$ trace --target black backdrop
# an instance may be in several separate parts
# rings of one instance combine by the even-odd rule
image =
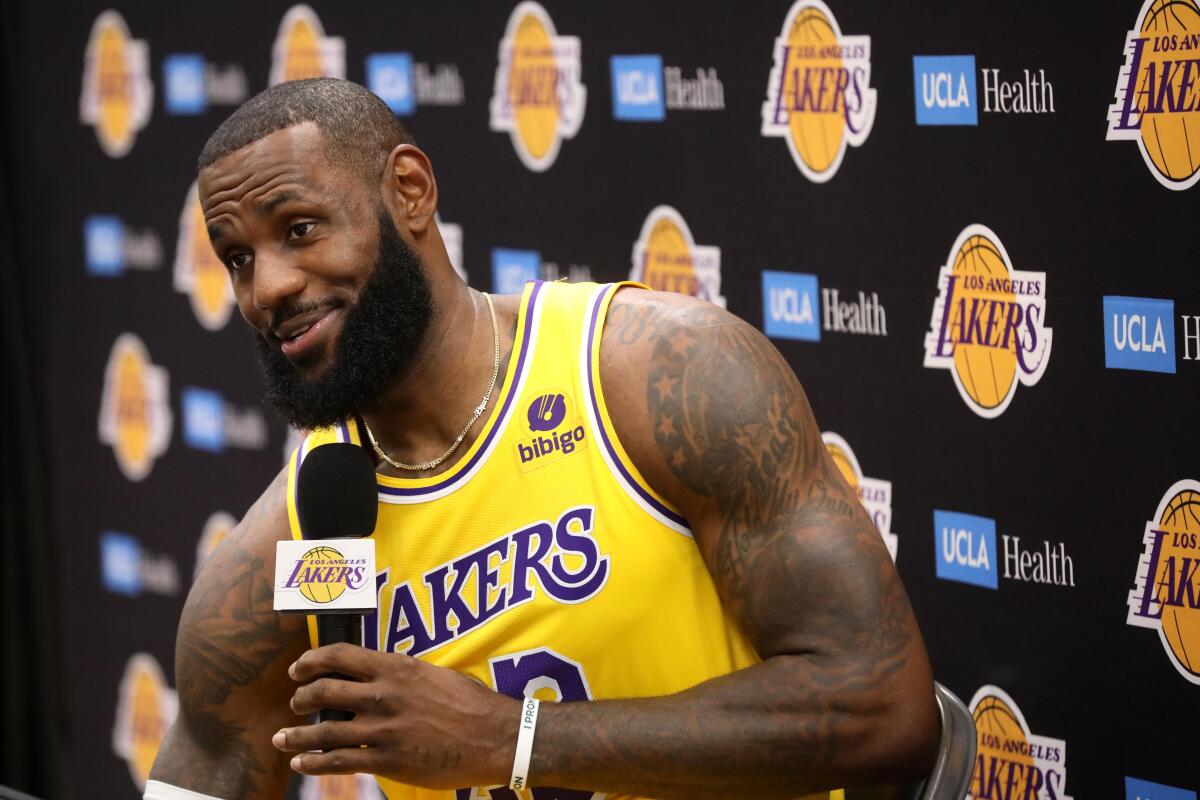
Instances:
[[[463,104],[420,104],[405,120],[438,169],[442,221],[461,226],[465,269],[473,286],[491,289],[493,248],[535,251],[561,273],[612,281],[630,276],[632,248],[651,209],[663,203],[678,210],[698,245],[720,247],[720,286],[729,309],[761,328],[770,309],[762,271],[811,274],[846,300],[875,296],[886,311],[886,336],[822,331],[819,341],[775,338],[807,389],[821,427],[845,438],[867,477],[891,482],[890,525],[898,540],[898,563],[928,642],[937,677],[969,703],[981,687],[1025,718],[1025,737],[1049,737],[1066,750],[1038,767],[1066,775],[1056,796],[1119,797],[1129,777],[1195,790],[1200,632],[1195,598],[1174,611],[1191,669],[1174,665],[1156,631],[1126,622],[1147,524],[1176,482],[1198,476],[1196,322],[1200,301],[1196,251],[1198,189],[1174,191],[1158,182],[1133,141],[1107,140],[1107,113],[1141,4],[950,3],[939,0],[921,7],[839,0],[829,8],[845,36],[870,36],[870,79],[878,104],[870,134],[824,183],[803,176],[782,138],[762,136],[762,108],[788,3],[552,2],[545,5],[559,35],[579,37],[586,110],[580,128],[543,172],[524,166],[508,134],[488,128],[499,44],[514,6],[504,3],[401,2],[315,5],[325,32],[344,40],[346,78],[364,82],[367,54],[403,51],[431,70],[450,64],[461,80]],[[133,39],[143,42],[153,107],[123,156],[109,156],[86,118],[85,51],[102,5],[17,2],[10,122],[21,211],[12,266],[30,292],[25,309],[41,360],[30,372],[45,405],[15,422],[37,431],[49,469],[49,525],[60,610],[51,643],[62,650],[69,764],[77,797],[131,797],[171,711],[173,634],[207,522],[217,511],[242,514],[285,459],[286,431],[258,410],[259,386],[247,332],[236,318],[212,331],[202,325],[173,274],[181,214],[199,149],[241,92],[265,89],[285,2],[174,5],[126,0],[118,9]],[[1044,273],[1044,323],[1054,334],[1041,380],[1018,387],[1007,410],[990,420],[975,412],[956,389],[949,370],[923,367],[925,339],[952,244],[972,223],[990,227],[1018,270]],[[1008,81],[1043,73],[1055,93],[1053,113],[984,113],[975,126],[918,126],[913,115],[922,90],[913,56],[973,54],[979,106],[986,68]],[[610,56],[655,54],[687,78],[716,70],[723,109],[668,109],[658,123],[614,119]],[[1171,373],[1106,368],[1105,296],[1170,299]],[[990,559],[997,589],[937,578],[944,534],[937,508],[995,520]],[[168,114],[165,63],[170,54],[197,54],[219,70],[207,110],[195,115]],[[1003,536],[1070,555],[1073,587],[1004,577]],[[165,382],[160,403],[135,349],[126,361],[126,388],[103,403],[106,363],[121,333],[135,333]],[[101,432],[107,418],[129,449],[161,427],[163,451],[123,471]],[[114,267],[103,234],[123,231],[123,267]],[[1199,33],[1193,4],[1181,3],[1180,35]],[[1187,571],[1185,546],[1173,564],[1200,595],[1200,573]],[[1163,118],[1194,133],[1199,114]],[[982,527],[971,530],[967,548],[977,557]],[[133,69],[114,92],[134,91]]]

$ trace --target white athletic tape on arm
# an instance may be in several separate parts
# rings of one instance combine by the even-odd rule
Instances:
[[[529,697],[524,699],[522,703],[519,729],[513,768],[509,789],[518,790],[527,788],[529,768],[533,746],[534,734],[538,715],[539,701],[535,698]]]
[[[157,781],[152,780],[147,782],[143,800],[222,800],[213,796],[193,791]]]

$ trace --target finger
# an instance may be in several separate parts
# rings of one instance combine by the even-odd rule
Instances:
[[[376,758],[373,748],[342,748],[326,753],[304,753],[294,756],[290,762],[290,766],[294,771],[308,775],[330,775],[374,772]]]
[[[289,668],[289,675],[298,682],[306,683],[320,676],[334,673],[362,680],[368,680],[376,676],[376,659],[380,654],[374,651],[345,643],[339,643],[318,648],[304,652]]]
[[[290,703],[291,710],[298,715],[307,715],[323,709],[340,709],[353,712],[357,712],[367,707],[370,701],[366,696],[368,692],[361,683],[329,677],[323,677],[297,688]]]
[[[296,753],[316,750],[329,751],[341,748],[355,748],[373,743],[366,728],[354,722],[345,722],[337,721],[285,728],[277,732],[272,738],[272,743],[279,751]]]

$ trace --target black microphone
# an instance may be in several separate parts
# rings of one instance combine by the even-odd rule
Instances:
[[[313,449],[303,460],[297,479],[297,511],[303,539],[361,538],[373,534],[376,525],[378,505],[376,477],[373,463],[362,447],[348,443],[331,443]],[[361,647],[364,613],[330,613],[317,615],[318,646],[344,642]],[[339,709],[322,709],[319,714],[319,721],[343,721],[352,719],[354,713]],[[374,583],[374,574],[365,578]],[[335,674],[330,677],[346,678]]]

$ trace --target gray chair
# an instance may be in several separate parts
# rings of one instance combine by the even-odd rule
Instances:
[[[936,681],[934,685],[941,729],[941,737],[935,765],[928,776],[920,782],[901,786],[855,787],[846,789],[846,800],[962,800],[968,792],[975,765],[977,737],[973,718],[961,700]]]

